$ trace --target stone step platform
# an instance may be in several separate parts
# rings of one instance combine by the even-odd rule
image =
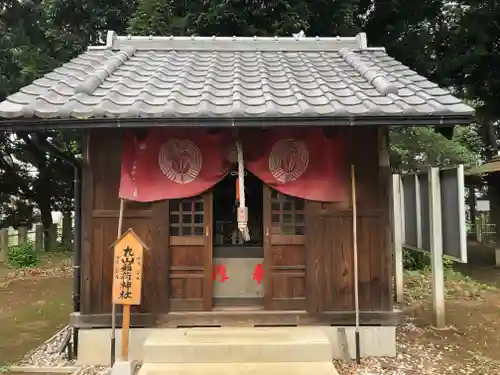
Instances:
[[[153,333],[146,340],[143,347],[143,364],[189,364],[197,368],[194,364],[205,364],[242,363],[252,364],[273,363],[283,363],[293,368],[293,363],[299,363],[318,362],[317,366],[326,366],[325,363],[330,363],[333,370],[331,342],[320,327],[219,327],[213,328],[164,329]],[[186,375],[192,373],[187,371]]]
[[[163,363],[147,363],[143,364],[138,375],[338,375],[331,361],[327,362],[298,362],[278,363],[274,362],[260,363],[248,363],[244,362],[232,363],[171,363],[167,364]]]

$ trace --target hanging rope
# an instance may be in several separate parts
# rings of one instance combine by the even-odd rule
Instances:
[[[238,141],[236,141],[237,156],[238,168],[238,185],[239,205],[237,217],[238,221],[238,228],[242,235],[244,241],[246,242],[250,240],[250,234],[248,228],[248,212],[247,208],[245,204],[245,193],[244,178],[245,174],[244,167],[243,151],[241,143]]]

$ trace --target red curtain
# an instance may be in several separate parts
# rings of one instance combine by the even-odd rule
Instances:
[[[242,138],[246,168],[264,182],[281,193],[314,201],[333,202],[349,200],[349,170],[347,156],[347,138],[343,132],[334,132],[331,137],[327,137],[321,128],[275,128],[262,132],[248,131]]]
[[[184,198],[198,195],[211,188],[225,176],[228,167],[226,157],[231,141],[231,136],[228,132],[212,133],[202,129],[183,129],[157,128],[149,131],[146,137],[141,140],[136,137],[133,131],[126,131],[123,146],[120,189],[119,194],[120,198],[135,201],[148,202],[166,199],[173,199]]]

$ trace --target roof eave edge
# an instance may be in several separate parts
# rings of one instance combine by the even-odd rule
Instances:
[[[474,115],[466,114],[462,115],[436,116],[403,116],[343,117],[316,117],[302,118],[298,117],[276,118],[161,118],[141,118],[129,119],[125,118],[107,119],[22,119],[0,120],[0,129],[28,130],[32,131],[64,128],[69,129],[116,128],[167,126],[177,127],[192,126],[197,123],[201,126],[226,127],[257,127],[296,126],[392,126],[396,127],[409,126],[442,126],[469,125],[474,119]]]

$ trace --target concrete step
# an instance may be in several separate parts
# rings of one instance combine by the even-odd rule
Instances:
[[[275,375],[339,375],[331,361],[329,362],[305,362],[283,363],[241,363],[190,363],[158,364],[146,363],[142,365],[138,375]]]
[[[328,338],[322,329],[318,327],[219,327],[211,328],[165,329],[152,333],[145,343],[143,349],[143,363],[248,363],[283,362],[331,362],[332,356],[331,345]]]

